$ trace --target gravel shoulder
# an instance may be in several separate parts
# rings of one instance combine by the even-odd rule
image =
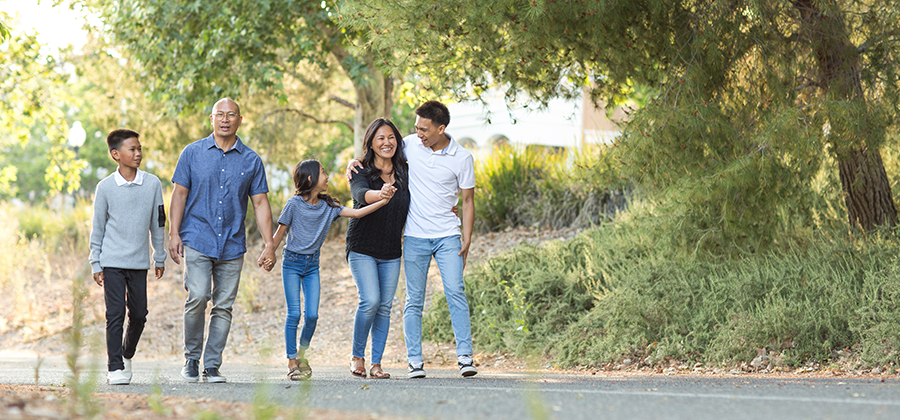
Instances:
[[[68,348],[65,337],[72,320],[71,283],[64,276],[74,266],[86,266],[75,272],[87,282],[89,293],[85,307],[86,354],[102,357],[105,353],[103,291],[90,280],[89,270],[83,258],[61,254],[56,260],[47,262],[48,269],[27,280],[16,290],[0,295],[0,348],[8,351],[33,352],[39,355],[65,354]],[[283,333],[285,310],[280,263],[270,273],[255,267],[256,250],[251,249],[247,254],[238,298],[234,307],[232,328],[224,356],[224,370],[229,360],[265,364],[285,364]],[[307,355],[312,365],[349,365],[354,314],[357,302],[357,291],[344,256],[345,243],[343,236],[329,238],[322,247],[320,264],[321,298],[317,328]],[[178,360],[182,358],[183,321],[182,312],[185,295],[182,282],[183,267],[168,260],[166,272],[162,279],[148,281],[149,315],[136,357],[152,359]],[[531,228],[519,228],[500,232],[474,236],[467,269],[488,257],[523,244],[539,245],[549,240],[570,238],[578,233],[574,230],[555,230]],[[401,271],[400,284],[393,304],[391,329],[383,359],[385,369],[406,369],[401,315],[404,293],[404,277]],[[455,344],[426,342],[422,344],[427,363],[455,366]],[[507,369],[523,368],[526,364],[509,355],[478,353],[475,359],[479,366]],[[427,289],[426,311],[430,302],[430,295],[442,289],[437,266],[432,262]],[[15,299],[26,299],[29,305],[15,304]]]

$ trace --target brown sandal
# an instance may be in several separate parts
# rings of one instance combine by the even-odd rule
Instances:
[[[353,356],[351,360],[351,374],[356,377],[365,378],[367,377],[366,372],[364,367],[365,363],[365,359]]]
[[[312,374],[312,371],[306,359],[302,359],[298,362],[298,366],[289,369],[289,373],[287,375],[288,379],[295,381],[306,380],[310,378]]]
[[[388,373],[383,371],[380,364],[372,364],[370,369],[369,374],[372,379],[388,379],[392,376]]]

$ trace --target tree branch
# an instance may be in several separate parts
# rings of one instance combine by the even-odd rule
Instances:
[[[896,36],[900,33],[897,29],[896,29],[880,34],[873,38],[866,41],[857,47],[857,51],[861,53],[865,52],[873,43],[877,43],[881,42],[884,38],[888,38]]]
[[[355,110],[357,106],[357,105],[345,99],[341,98],[336,95],[332,95],[328,98],[333,101],[338,103],[348,108]]]
[[[342,124],[349,128],[351,132],[354,132],[354,126],[349,122],[344,120],[326,119],[323,120],[294,108],[280,108],[267,112],[261,119],[263,122],[273,115],[281,113],[293,113],[305,118],[310,119],[319,124]]]
[[[802,90],[810,87],[825,88],[822,84],[815,80],[805,77],[802,76],[798,78],[804,81],[804,83],[803,84],[796,87],[793,89],[796,91]]]

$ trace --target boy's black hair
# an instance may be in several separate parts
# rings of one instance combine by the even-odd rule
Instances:
[[[424,103],[415,110],[416,115],[422,118],[429,119],[437,126],[441,125],[448,126],[450,121],[450,116],[448,108],[445,105],[438,101],[428,101]]]
[[[118,129],[111,132],[107,137],[107,143],[110,151],[118,149],[124,141],[129,138],[140,138],[140,134],[132,130],[126,129]]]

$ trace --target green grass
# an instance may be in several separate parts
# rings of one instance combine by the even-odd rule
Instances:
[[[900,239],[891,231],[856,239],[816,232],[762,254],[746,254],[734,259],[711,256],[703,257],[667,248],[654,232],[639,223],[621,222],[593,228],[566,242],[554,242],[540,248],[524,246],[490,259],[476,268],[465,278],[477,351],[508,350],[520,355],[542,355],[563,366],[600,366],[628,358],[652,365],[673,360],[719,364],[750,361],[761,347],[778,354],[784,364],[795,366],[811,361],[833,360],[836,350],[851,349],[863,365],[875,366],[897,361],[900,342]],[[440,294],[425,317],[426,331],[437,340],[453,341],[444,297]]]

